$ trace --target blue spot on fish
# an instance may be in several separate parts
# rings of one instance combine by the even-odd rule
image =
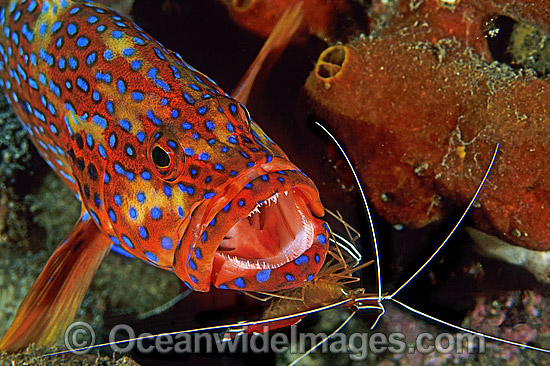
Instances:
[[[134,247],[133,243],[131,241],[127,236],[123,235],[122,234],[122,238],[125,244],[129,247],[133,249]]]
[[[93,122],[98,125],[103,129],[104,129],[107,127],[107,123],[106,119],[98,115],[94,115],[92,118]]]
[[[122,38],[123,36],[123,32],[116,30],[111,33],[111,34],[113,38],[118,39]]]
[[[172,239],[171,239],[168,237],[163,237],[161,240],[161,247],[166,250],[168,250],[172,249],[173,246]]]
[[[140,92],[133,92],[132,95],[132,99],[136,101],[142,101],[143,99],[144,98],[142,93]]]
[[[146,228],[141,226],[139,229],[139,234],[141,238],[146,239],[148,238],[148,233]]]
[[[321,244],[325,244],[326,242],[326,238],[323,234],[319,234],[316,238]]]
[[[126,132],[130,132],[131,130],[131,125],[129,121],[124,119],[122,120],[120,120],[119,124]]]
[[[262,283],[266,281],[270,278],[271,271],[270,269],[266,269],[266,270],[259,271],[256,275],[256,280],[260,283]]]
[[[157,257],[154,253],[150,252],[146,252],[144,253],[147,258],[153,262],[158,262],[158,258]]]
[[[244,288],[245,286],[245,282],[243,278],[241,277],[240,277],[234,280],[234,282],[235,286],[239,288]]]

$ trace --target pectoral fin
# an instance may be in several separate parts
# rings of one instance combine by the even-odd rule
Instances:
[[[100,232],[93,220],[85,221],[80,220],[62,243],[55,251],[49,259],[46,265],[21,304],[13,321],[7,332],[0,341],[0,350],[11,352],[23,349],[31,343],[36,343],[44,345],[52,345],[65,330],[72,320],[83,299],[86,292],[97,269],[110,248],[111,242],[107,236]]]

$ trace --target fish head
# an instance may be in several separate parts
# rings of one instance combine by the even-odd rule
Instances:
[[[180,136],[179,141],[189,141],[180,146],[185,167],[177,179],[182,191],[192,188],[197,196],[189,210],[184,230],[175,250],[173,268],[175,273],[190,287],[196,290],[207,291],[211,283],[220,288],[261,291],[272,291],[299,286],[305,282],[312,279],[322,266],[328,247],[328,225],[314,216],[322,216],[324,212],[317,189],[311,180],[289,161],[286,155],[261,129],[252,119],[244,106],[225,95],[218,95],[210,108],[214,113],[207,118],[194,123],[186,136]],[[197,146],[188,138],[194,134],[200,134],[202,143]],[[151,166],[155,165],[154,146],[149,154]]]
[[[160,68],[150,73],[160,80],[170,80],[171,94],[159,94],[157,86],[138,94],[139,103],[121,103],[114,111],[119,114],[101,131],[108,154],[104,154],[105,183],[101,193],[104,206],[99,209],[91,201],[87,205],[99,220],[100,225],[111,237],[113,241],[131,254],[164,269],[172,270],[191,289],[208,292],[211,283],[220,288],[261,291],[272,291],[299,286],[314,277],[321,267],[327,252],[329,231],[327,224],[316,218],[325,214],[315,184],[291,162],[284,153],[251,118],[245,107],[225,93],[203,74],[187,66],[177,69],[181,78],[172,81]],[[145,87],[135,84],[134,89]]]

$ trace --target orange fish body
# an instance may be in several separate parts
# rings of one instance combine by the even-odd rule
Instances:
[[[328,245],[328,226],[312,215],[323,216],[323,208],[313,182],[288,160],[285,154],[251,119],[245,107],[221,90],[213,81],[190,66],[177,54],[166,49],[131,21],[95,3],[66,0],[19,0],[10,2],[0,15],[0,82],[9,101],[41,155],[82,202],[82,215],[75,228],[54,254],[22,305],[8,333],[0,342],[0,348],[11,350],[20,348],[30,341],[51,342],[73,316],[97,267],[112,245],[163,269],[171,270],[193,290],[208,291],[211,281],[216,287],[260,291],[272,291],[299,286],[314,277],[323,264]],[[57,310],[68,307],[50,321],[41,320],[45,312]],[[63,306],[69,297],[71,306]]]

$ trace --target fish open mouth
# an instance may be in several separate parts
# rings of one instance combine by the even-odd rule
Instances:
[[[315,235],[313,217],[307,203],[307,199],[297,187],[282,193],[276,193],[257,204],[247,217],[242,218],[234,225],[230,229],[222,240],[217,250],[217,255],[236,266],[245,269],[272,269],[277,268],[297,258],[311,247]]]
[[[226,184],[215,197],[204,201],[192,211],[190,220],[174,255],[174,272],[192,288],[199,291],[208,291],[211,282],[219,288],[245,289],[256,291],[272,291],[299,286],[303,282],[311,280],[322,266],[328,247],[328,226],[318,218],[325,213],[318,192],[312,181],[286,160],[274,158],[271,163],[257,166],[243,173]]]

